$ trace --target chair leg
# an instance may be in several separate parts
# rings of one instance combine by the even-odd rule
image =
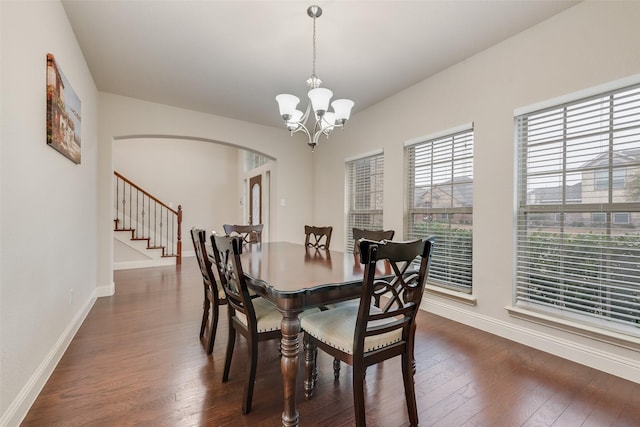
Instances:
[[[338,358],[334,358],[333,364],[334,376],[334,380],[338,380],[339,378],[341,368],[340,361]]]
[[[208,324],[209,313],[210,303],[208,299],[205,290],[205,296],[203,304],[203,314],[201,324],[200,334],[199,335],[201,339],[204,335],[206,328],[207,322]]]
[[[310,337],[306,332],[303,339],[305,370],[304,388],[305,392],[305,397],[307,400],[311,398],[316,378],[315,373],[316,367],[316,363],[314,355],[315,351],[315,346]]]
[[[314,367],[313,374],[314,388],[317,381],[318,375],[318,370],[317,361],[318,349],[314,342],[313,351],[313,365]]]
[[[217,326],[219,318],[219,306],[212,304],[212,312],[211,317],[212,317],[210,329],[208,338],[207,343],[207,349],[206,354],[212,354],[216,336]]]
[[[418,426],[418,416],[416,399],[414,381],[414,364],[413,359],[410,354],[406,353],[402,355],[402,367],[406,401],[411,426]]]
[[[352,376],[353,382],[354,404],[356,427],[364,427],[366,424],[365,418],[364,395],[364,366],[354,360]]]
[[[228,331],[229,329],[228,337],[228,341],[225,360],[225,364],[223,374],[223,383],[228,381],[229,374],[232,357],[233,354],[236,335],[236,332],[233,326],[233,322],[231,318],[229,318],[229,322]]]
[[[252,398],[255,382],[257,368],[258,354],[258,346],[257,337],[253,336],[252,339],[248,339],[248,347],[250,363],[248,369],[249,369],[247,381],[245,385],[245,392],[243,400],[242,413],[246,415],[251,411]]]

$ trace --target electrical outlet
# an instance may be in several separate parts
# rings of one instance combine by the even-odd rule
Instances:
[[[73,303],[74,296],[73,291],[73,289],[69,289],[69,305],[72,305]]]

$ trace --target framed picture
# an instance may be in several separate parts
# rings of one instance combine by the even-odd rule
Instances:
[[[54,148],[62,154],[77,164],[81,163],[81,102],[58,65],[52,54],[47,54],[47,144]]]

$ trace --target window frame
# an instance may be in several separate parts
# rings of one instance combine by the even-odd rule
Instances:
[[[640,84],[593,92],[588,96],[561,102],[536,110],[516,113],[515,123],[518,166],[514,292],[513,306],[546,316],[558,322],[570,320],[587,328],[591,327],[640,338],[638,290],[631,285],[640,278],[639,263],[632,261],[640,255],[640,234],[626,233],[625,224],[616,220],[617,214],[626,213],[630,222],[633,215],[640,221],[640,200],[627,199],[621,194],[628,186],[630,169],[640,174],[640,158],[632,147],[640,140],[640,133],[632,129],[640,127]],[[546,173],[535,172],[545,152],[536,145],[552,147],[553,143],[545,140],[543,133],[554,134],[551,117],[555,114],[563,117],[557,139],[558,168],[561,196],[552,202],[534,202],[529,185]],[[560,226],[545,228],[531,222],[533,216],[553,214],[564,213]],[[602,140],[605,144],[600,153],[593,151],[589,162],[578,164],[572,156],[590,152],[590,147]],[[571,175],[580,177],[580,197],[572,200],[568,197]],[[574,230],[564,218],[588,215],[589,221]],[[546,246],[539,245],[537,254],[533,251],[536,239],[546,239]],[[538,255],[545,255],[546,265],[533,259]],[[632,159],[625,163],[618,160],[622,155]],[[535,238],[535,227],[542,230]]]
[[[435,234],[436,239],[428,283],[432,290],[440,293],[464,295],[473,293],[473,180],[474,134],[473,123],[463,125],[405,143],[405,177],[406,193],[404,229],[406,239],[425,238]],[[425,206],[417,206],[417,199],[419,191],[424,191],[421,197]],[[442,204],[446,202],[448,206],[434,206],[434,200]],[[421,225],[417,220],[421,215],[424,218]],[[424,150],[431,151],[431,154],[424,154]],[[458,144],[463,144],[462,150]]]

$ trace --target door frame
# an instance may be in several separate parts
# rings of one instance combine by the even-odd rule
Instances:
[[[262,222],[264,226],[262,234],[262,241],[269,241],[271,232],[271,216],[272,196],[271,189],[273,161],[245,173],[243,185],[244,200],[243,207],[243,215],[244,223],[249,224],[251,204],[251,179],[257,176],[261,176],[261,210]]]

